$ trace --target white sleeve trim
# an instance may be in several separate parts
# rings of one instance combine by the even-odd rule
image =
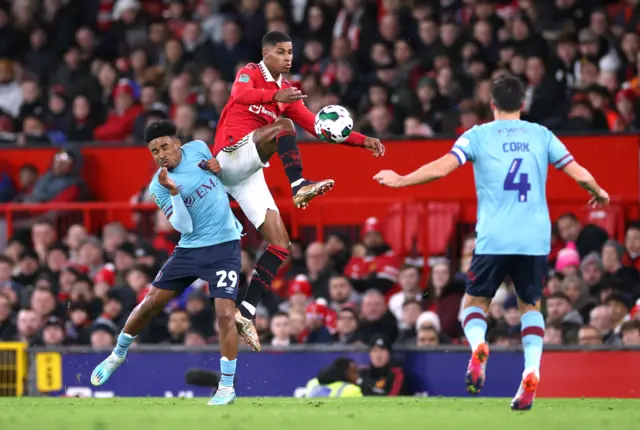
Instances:
[[[465,154],[461,149],[457,147],[453,147],[452,151],[451,152],[455,155],[456,155],[459,160],[461,165],[465,164],[467,162],[467,158]]]

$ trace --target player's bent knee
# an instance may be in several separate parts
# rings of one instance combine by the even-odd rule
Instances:
[[[275,122],[280,130],[281,131],[295,131],[295,126],[292,120],[291,120],[287,118],[284,118],[280,119]]]

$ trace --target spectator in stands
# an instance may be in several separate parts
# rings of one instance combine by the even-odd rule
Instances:
[[[39,258],[37,253],[31,249],[24,249],[20,255],[17,273],[14,273],[14,279],[16,282],[24,287],[29,288],[34,286],[38,277],[41,272],[39,268]]]
[[[440,344],[440,340],[439,333],[435,329],[430,327],[426,327],[418,330],[416,338],[416,346],[421,347],[425,347],[436,346]]]
[[[17,333],[17,328],[12,319],[12,305],[7,295],[1,292],[0,293],[0,341],[6,341],[6,342],[14,340]]]
[[[327,325],[327,321],[334,312],[325,305],[323,299],[319,299],[319,300],[308,305],[305,310],[306,316],[306,325],[307,333],[305,343],[330,343],[333,337],[331,331]]]
[[[306,274],[312,286],[313,296],[317,298],[329,299],[329,281],[333,273],[329,259],[328,251],[323,243],[319,242],[314,242],[308,246],[305,253],[306,267],[307,269]]]
[[[565,248],[561,249],[558,253],[556,260],[556,264],[555,269],[564,276],[575,276],[578,272],[580,264],[580,257],[573,242],[568,242]]]
[[[355,309],[359,308],[361,300],[360,294],[355,292],[348,278],[342,275],[333,275],[329,281],[329,302],[331,308],[337,311],[345,307],[351,307]]]
[[[8,114],[13,118],[17,118],[23,99],[23,93],[18,82],[15,79],[15,75],[13,63],[7,59],[0,59],[0,113]]]
[[[70,150],[64,150],[54,155],[51,169],[39,178],[34,187],[32,192],[24,200],[25,203],[60,203],[76,201],[82,197],[84,192],[84,183],[80,175],[81,162],[78,155]]]
[[[35,345],[37,341],[37,336],[41,323],[35,312],[29,309],[23,309],[18,312],[17,321],[17,333],[15,339],[17,341],[25,343],[31,346]]]
[[[389,309],[394,315],[398,321],[401,321],[403,316],[403,310],[405,303],[409,300],[414,300],[419,303],[422,302],[423,296],[421,281],[421,274],[418,267],[406,265],[400,269],[398,281],[402,291],[391,296],[388,303]]]
[[[563,337],[563,330],[561,325],[557,323],[553,323],[551,324],[547,324],[545,328],[544,343],[546,345],[562,345],[565,343]]]
[[[359,341],[357,334],[359,323],[358,313],[352,308],[346,307],[338,311],[336,331],[334,335],[334,341],[340,344],[349,344],[358,343]]]
[[[304,342],[306,332],[305,328],[306,324],[306,318],[304,312],[298,311],[289,311],[289,318],[290,332],[292,337],[299,343]]]
[[[560,291],[567,296],[571,303],[574,310],[578,311],[584,322],[585,321],[589,321],[589,316],[592,309],[596,306],[596,302],[590,295],[586,285],[580,277],[575,275],[571,275],[566,277],[562,282]]]
[[[362,230],[363,238],[363,243],[366,249],[366,255],[362,257],[354,255],[346,266],[344,274],[349,277],[356,291],[363,292],[372,288],[377,290],[384,294],[389,294],[392,290],[397,280],[399,263],[399,259],[395,253],[387,243],[385,243],[382,233],[382,226],[379,220],[375,217],[371,217],[366,220]]]
[[[26,196],[32,193],[32,191],[39,177],[39,174],[37,169],[34,165],[30,164],[25,164],[20,168],[17,187],[17,195],[14,196],[13,201],[17,203],[23,202]]]
[[[228,20],[223,24],[222,38],[222,42],[215,44],[215,65],[222,73],[223,78],[228,82],[232,82],[235,77],[235,65],[251,57],[249,49],[242,41],[243,29],[247,32],[255,32],[261,35],[265,32],[259,30],[259,28],[264,28],[262,24],[247,26],[245,25],[241,27],[236,21]],[[250,2],[255,0],[246,0]]]
[[[365,368],[361,369],[360,374],[362,381],[361,385],[365,396],[396,396],[409,394],[404,373],[401,367],[392,362],[391,355],[392,350],[391,343],[385,336],[374,336],[370,342],[370,364]]]
[[[604,273],[604,267],[600,255],[596,252],[591,252],[582,259],[580,269],[581,276],[590,293],[592,293],[594,288],[601,280]]]
[[[184,344],[184,338],[187,332],[190,328],[189,314],[185,310],[181,309],[175,309],[169,314],[168,325],[168,330],[169,334],[168,343],[175,344]]]
[[[95,128],[99,125],[99,120],[97,116],[93,111],[92,105],[88,98],[82,95],[78,95],[73,99],[72,106],[71,115],[68,120],[64,131],[69,141],[76,142],[88,142],[92,141]]]
[[[458,315],[464,293],[464,285],[462,282],[453,280],[451,276],[450,262],[446,259],[439,259],[433,263],[428,286],[428,292],[425,298],[425,308],[433,311],[437,313],[441,322],[441,332],[450,337],[457,337],[460,332],[460,324],[458,320]]]
[[[610,307],[603,305],[598,305],[590,311],[589,320],[591,326],[595,327],[598,331],[605,344],[614,345],[619,342],[619,338],[613,331],[612,313]]]
[[[400,332],[397,342],[399,344],[410,345],[416,343],[417,329],[416,325],[422,312],[421,303],[414,299],[407,299],[402,307],[400,318],[398,319]]]
[[[547,297],[546,301],[547,317],[547,324],[559,324],[562,328],[563,334],[563,338],[566,343],[576,343],[577,339],[577,332],[584,322],[578,311],[572,310],[571,303],[568,297],[562,293],[558,292],[559,293],[553,293]]]
[[[640,270],[640,223],[636,222],[632,223],[627,227],[625,235],[625,246],[626,252],[625,265],[636,268]]]
[[[100,141],[107,142],[112,142],[125,141],[131,139],[133,135],[135,120],[142,111],[142,107],[136,103],[133,97],[133,88],[128,80],[121,80],[115,88],[113,94],[114,104],[114,108],[108,115],[105,123],[97,127],[94,131],[94,138]]]
[[[384,335],[391,343],[395,342],[398,335],[397,321],[393,314],[388,310],[384,296],[377,289],[371,289],[364,294],[362,304],[360,319],[360,323],[357,335],[363,342],[368,343],[378,334]]]
[[[117,326],[107,319],[100,318],[95,321],[91,327],[90,346],[97,350],[105,350],[111,348],[115,345],[115,336],[118,331]]]
[[[308,278],[304,275],[297,275],[294,279],[289,282],[287,295],[288,300],[280,304],[279,308],[283,312],[288,312],[291,310],[304,311],[313,299],[313,288]]]
[[[622,290],[633,296],[640,295],[640,290],[638,289],[640,282],[640,276],[636,268],[623,266],[622,261],[624,257],[624,247],[618,242],[614,240],[608,240],[604,245],[602,251],[602,260],[605,271],[614,277],[619,284]]]
[[[12,277],[14,270],[14,264],[13,260],[9,257],[4,255],[0,255],[0,294],[7,294],[11,293],[10,290],[15,294],[19,293],[22,287],[22,286],[13,280]]]
[[[45,114],[46,108],[42,94],[41,88],[36,81],[27,80],[22,82],[21,87],[23,98],[19,108],[18,115],[15,122],[17,126],[17,130],[22,130],[25,119],[30,116],[41,117]]]
[[[47,220],[39,220],[34,223],[32,228],[31,235],[33,247],[37,254],[41,263],[46,261],[48,252],[57,240],[57,233],[53,224]]]
[[[590,325],[584,325],[579,329],[578,334],[578,345],[583,346],[603,346],[603,340],[598,330],[594,327]]]
[[[607,233],[599,227],[590,224],[583,226],[574,214],[568,213],[559,217],[556,223],[558,232],[563,241],[568,242],[574,242],[581,258],[594,251],[598,253],[601,251],[604,244],[608,239]]]
[[[620,333],[622,340],[622,344],[625,346],[636,347],[640,346],[640,321],[635,320],[625,322],[621,327]]]
[[[630,319],[629,313],[631,308],[628,298],[620,293],[612,293],[604,302],[610,309],[612,322],[613,332],[619,335],[622,324]]]
[[[292,344],[296,343],[295,339],[291,337],[289,321],[289,315],[284,312],[278,312],[271,317],[270,328],[272,338],[270,342],[271,346],[282,348],[285,348]]]
[[[333,268],[336,273],[344,273],[344,270],[350,259],[351,255],[349,243],[348,239],[342,235],[337,233],[335,233],[328,236],[325,243]]]
[[[45,346],[62,346],[66,344],[66,336],[65,332],[64,323],[62,319],[54,316],[48,318],[43,328],[41,333],[42,343]]]

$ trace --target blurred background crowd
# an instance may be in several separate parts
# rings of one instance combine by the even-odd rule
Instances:
[[[307,103],[312,112],[327,104],[340,104],[349,108],[357,119],[356,125],[366,133],[380,137],[456,134],[490,119],[489,92],[491,75],[507,70],[523,79],[527,86],[524,117],[555,129],[587,132],[639,130],[638,108],[640,49],[640,11],[637,0],[430,0],[13,0],[0,0],[0,142],[17,145],[58,144],[74,141],[99,142],[141,142],[145,121],[168,116],[177,122],[182,137],[211,140],[238,66],[260,61],[260,39],[267,30],[283,30],[293,37],[295,56],[290,80],[308,95]]]
[[[640,53],[640,1],[589,0],[442,0],[438,1],[366,0],[168,0],[162,1],[114,0],[0,0],[0,141],[7,145],[63,145],[69,142],[141,142],[145,124],[158,118],[173,118],[182,138],[211,141],[238,66],[260,59],[260,40],[265,31],[280,30],[292,35],[296,54],[291,79],[308,95],[307,104],[314,111],[329,103],[349,107],[363,132],[380,137],[455,134],[490,119],[489,94],[491,75],[507,69],[527,83],[524,117],[559,131],[637,131]],[[293,243],[290,257],[258,311],[256,323],[265,344],[285,348],[293,344],[368,344],[388,351],[393,347],[464,343],[459,317],[466,273],[474,247],[473,235],[460,237],[459,254],[433,259],[426,265],[395,253],[384,236],[383,221],[372,218],[363,223],[357,243],[336,232],[323,243]],[[33,345],[74,345],[111,346],[130,311],[140,302],[156,273],[179,239],[161,212],[157,213],[152,237],[143,237],[117,223],[106,224],[96,237],[79,224],[61,230],[48,219],[18,223],[0,260],[0,341],[20,340]],[[640,345],[640,223],[627,226],[624,243],[616,242],[601,228],[583,224],[569,213],[557,220],[543,307],[547,320],[546,343],[556,345]],[[139,337],[139,343],[164,343],[197,346],[216,342],[216,330],[205,284],[195,283],[184,297],[175,300]],[[55,202],[79,200],[87,192],[79,172],[80,153],[67,148],[55,155],[51,170],[41,177],[33,166],[25,165],[15,188],[0,177],[0,201]],[[507,280],[492,303],[488,336],[493,345],[518,345],[520,317],[512,286]],[[244,288],[254,268],[256,250],[244,249],[242,259]]]

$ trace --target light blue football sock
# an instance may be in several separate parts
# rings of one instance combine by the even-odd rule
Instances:
[[[540,369],[541,358],[543,349],[545,323],[541,312],[537,311],[530,311],[521,316],[521,334],[523,347],[524,351],[525,369],[532,368],[538,370]]]
[[[230,360],[225,357],[221,357],[220,362],[221,377],[220,386],[227,387],[233,387],[234,379],[236,368],[237,359]]]
[[[128,349],[133,342],[137,336],[132,336],[123,332],[121,332],[118,337],[117,344],[113,351],[115,355],[122,358],[126,356]]]
[[[478,307],[472,307],[468,307],[463,310],[463,328],[466,338],[470,345],[472,350],[475,350],[481,343],[485,342],[485,337],[487,329],[487,324],[484,310]]]

